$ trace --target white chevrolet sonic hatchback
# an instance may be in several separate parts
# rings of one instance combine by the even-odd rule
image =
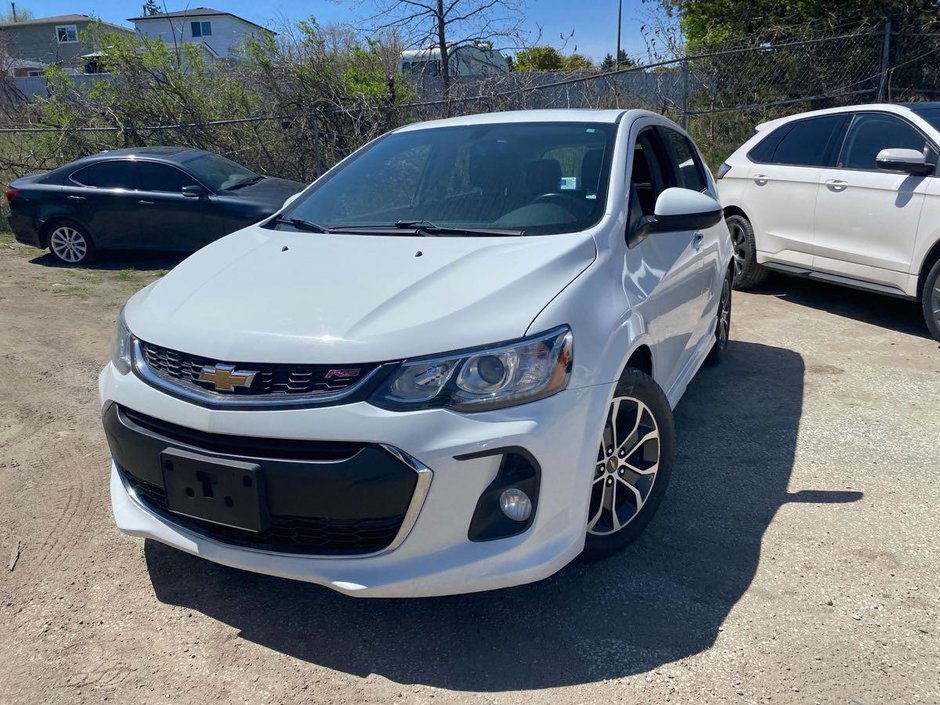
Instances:
[[[120,317],[112,361],[99,376],[103,420],[113,459],[111,487],[114,516],[121,529],[230,566],[319,583],[353,596],[422,596],[486,590],[550,576],[580,553],[601,557],[626,545],[643,530],[663,497],[676,450],[672,409],[707,356],[717,360],[729,337],[732,248],[712,179],[690,137],[662,116],[636,110],[519,112],[472,116],[403,127],[370,143],[329,171],[272,218],[209,245],[129,300]]]

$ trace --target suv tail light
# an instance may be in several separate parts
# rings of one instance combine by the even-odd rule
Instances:
[[[730,167],[727,163],[722,163],[718,168],[716,176],[717,180],[721,180],[731,169],[731,165]]]
[[[18,194],[20,192],[16,189],[12,188],[7,188],[5,192],[5,196],[8,203],[11,204]]]

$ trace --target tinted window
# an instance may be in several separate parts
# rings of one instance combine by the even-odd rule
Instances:
[[[838,166],[851,169],[878,169],[875,160],[879,151],[888,148],[905,148],[922,152],[927,144],[923,135],[907,122],[889,115],[881,114],[862,114],[855,118],[846,136]]]
[[[81,184],[101,188],[115,188],[133,190],[138,188],[137,166],[135,162],[129,161],[108,161],[94,164],[73,174],[71,178]]]
[[[805,166],[823,166],[827,164],[828,150],[834,135],[844,122],[845,115],[834,115],[796,121],[775,147],[773,153],[767,162],[781,164]]]
[[[355,156],[293,204],[285,215],[328,225],[388,226],[402,220],[426,220],[445,227],[520,229],[531,235],[578,231],[598,221],[604,212],[615,124],[573,123],[502,123],[440,127],[391,133]]]
[[[257,181],[262,178],[247,168],[233,161],[219,155],[208,153],[197,153],[197,155],[184,161],[185,167],[210,188],[215,191],[234,189]]]
[[[650,216],[654,214],[656,200],[661,192],[667,188],[666,171],[663,164],[664,160],[656,135],[652,129],[646,129],[640,133],[635,144],[630,187],[630,217],[631,225],[642,216]]]
[[[703,167],[696,152],[689,141],[685,136],[674,130],[666,128],[658,128],[661,134],[672,163],[672,167],[675,172],[675,183],[679,187],[701,192],[707,188],[707,181]]]
[[[749,152],[747,156],[754,162],[763,163],[768,163],[772,162],[775,151],[780,142],[790,130],[793,126],[788,124],[780,127],[772,131]]]
[[[140,181],[142,190],[163,192],[180,193],[183,187],[198,185],[193,179],[175,167],[149,162],[139,162]]]

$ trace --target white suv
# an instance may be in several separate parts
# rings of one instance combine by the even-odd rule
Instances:
[[[705,358],[717,359],[727,344],[731,309],[731,243],[711,177],[688,136],[669,120],[645,111],[541,111],[471,116],[401,128],[369,144],[329,171],[271,219],[210,244],[129,300],[119,319],[112,361],[99,376],[104,424],[113,459],[110,491],[118,527],[226,565],[323,584],[346,594],[376,596],[436,595],[503,587],[544,578],[582,552],[599,557],[623,547],[643,530],[663,497],[676,450],[672,410]]]
[[[745,288],[759,284],[770,269],[920,301],[927,326],[934,337],[940,340],[940,173],[937,166],[940,141],[940,102],[903,105],[861,105],[799,114],[759,125],[756,134],[721,165],[718,173],[720,194],[735,247],[735,287]]]

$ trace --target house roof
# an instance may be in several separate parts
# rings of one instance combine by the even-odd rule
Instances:
[[[15,22],[0,23],[0,28],[5,29],[9,29],[24,26],[53,25],[86,23],[94,21],[101,21],[96,18],[88,15],[80,14],[68,14],[64,15],[53,16],[23,20]],[[131,28],[105,22],[101,22],[102,25],[114,29],[126,32],[133,32]]]
[[[178,11],[128,18],[128,21],[137,22],[151,20],[176,19],[177,18],[198,18],[218,16],[228,16],[272,34],[277,34],[269,29],[230,12],[217,10],[212,8],[199,7]]]

